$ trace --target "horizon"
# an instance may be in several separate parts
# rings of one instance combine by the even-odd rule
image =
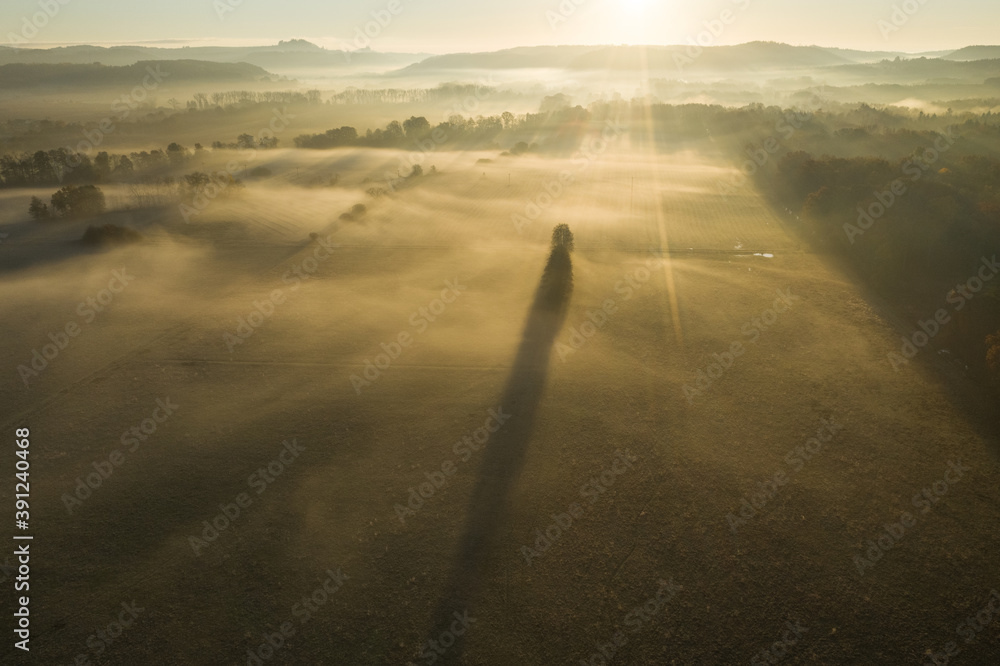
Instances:
[[[833,44],[824,48],[914,53],[948,50],[995,41],[993,27],[1000,18],[1000,6],[987,0],[969,0],[946,4],[915,0],[908,2],[847,0],[834,6],[804,7],[792,0],[720,0],[708,3],[590,0],[555,0],[539,5],[527,0],[513,0],[502,7],[471,7],[453,0],[411,4],[409,0],[371,0],[361,3],[336,2],[322,5],[306,0],[289,0],[278,7],[233,0],[159,0],[144,4],[140,13],[123,0],[84,3],[72,0],[10,0],[0,10],[0,34],[5,44],[38,47],[44,45],[135,45],[167,43],[186,45],[263,45],[275,41],[274,33],[296,34],[307,24],[314,35],[302,38],[330,49],[353,42],[371,25],[368,32],[373,50],[386,53],[442,53],[487,52],[535,45],[610,45],[683,46],[694,42],[707,46],[728,46],[757,41],[787,42],[781,37],[796,34],[798,45]],[[488,37],[476,32],[484,20],[492,26]]]
[[[292,37],[270,40],[259,39],[247,40],[209,40],[197,41],[178,39],[169,39],[142,41],[104,42],[61,42],[22,44],[0,44],[4,47],[23,50],[46,50],[77,47],[114,48],[150,48],[173,49],[198,48],[262,48],[275,47],[288,42],[307,42],[325,51],[339,51],[341,45],[326,46],[318,39],[303,37]],[[622,44],[610,43],[551,43],[503,47],[495,49],[475,51],[430,51],[424,50],[406,51],[373,49],[369,47],[350,50],[386,54],[425,55],[429,56],[450,55],[473,55],[536,48],[646,48],[655,49],[688,48],[686,44]],[[732,44],[714,44],[704,48],[732,48],[757,44],[766,44],[799,48],[814,48],[837,51],[848,51],[866,53],[889,53],[909,55],[917,57],[938,53],[950,53],[970,48],[1000,48],[1000,44],[972,43],[954,47],[913,51],[902,49],[863,49],[812,43],[796,43],[768,40],[751,40]]]

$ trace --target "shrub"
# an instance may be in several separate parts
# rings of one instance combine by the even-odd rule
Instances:
[[[345,221],[355,221],[365,216],[367,212],[367,207],[363,204],[354,204],[350,210],[340,215],[339,219]]]

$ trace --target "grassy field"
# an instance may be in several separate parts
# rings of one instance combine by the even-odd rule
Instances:
[[[992,664],[1000,657],[1000,621],[993,621],[968,645],[955,627],[985,607],[1000,582],[997,441],[956,404],[966,385],[922,362],[895,373],[887,359],[908,327],[794,235],[794,219],[773,211],[749,188],[724,197],[717,187],[731,172],[691,152],[652,159],[615,146],[587,161],[522,158],[476,163],[484,154],[434,154],[438,173],[374,201],[362,193],[398,162],[388,151],[335,151],[301,164],[303,174],[352,169],[345,186],[314,190],[276,179],[251,187],[241,199],[215,201],[193,224],[185,224],[174,209],[152,214],[116,212],[151,238],[142,246],[96,253],[73,245],[85,224],[37,225],[3,217],[0,272],[6,428],[31,427],[38,623],[31,648],[44,663],[147,664],[552,664],[764,664],[763,649],[787,663],[924,663],[954,640],[961,651],[954,664]],[[549,252],[550,230],[566,222],[575,233],[572,292],[539,333],[533,305]],[[17,370],[71,321],[81,330],[27,385]],[[123,268],[135,278],[90,322],[77,311]],[[859,568],[858,560],[906,511],[912,516],[876,563]],[[167,399],[177,406],[143,441],[131,435]],[[132,602],[143,609],[118,637],[105,633]],[[938,502],[915,505],[913,496],[947,478]],[[113,469],[84,500],[77,480]],[[358,201],[370,208],[358,222],[337,219]],[[512,415],[496,433],[480,430],[498,411]],[[467,624],[464,635],[431,661],[434,648]],[[338,246],[319,252],[311,231]],[[829,442],[808,441],[833,423]],[[3,208],[26,209],[28,193]]]

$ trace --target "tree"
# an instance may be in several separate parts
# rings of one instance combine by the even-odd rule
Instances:
[[[51,199],[52,209],[55,213],[63,217],[82,217],[102,214],[106,209],[106,204],[104,194],[98,187],[91,185],[80,186],[66,186],[53,194]]]
[[[560,247],[565,248],[568,252],[572,252],[575,246],[573,233],[567,224],[559,224],[553,229],[551,245],[553,249]]]
[[[51,215],[49,208],[40,198],[32,196],[29,208],[29,213],[33,219],[38,220],[49,219]]]
[[[102,151],[95,157],[94,166],[101,180],[107,180],[111,173],[111,159],[109,155],[106,151]]]
[[[423,175],[423,167],[419,164],[413,165],[412,171],[409,177],[419,177]]]
[[[34,182],[41,184],[53,184],[57,183],[58,179],[49,155],[43,151],[38,151],[33,155],[31,166],[34,173]]]
[[[430,125],[425,117],[416,117],[412,116],[403,122],[402,126],[407,138],[418,138],[427,134],[430,130]]]
[[[189,189],[195,192],[199,191],[211,181],[211,177],[206,173],[197,171],[184,176],[184,179]]]
[[[513,147],[510,152],[514,155],[520,155],[525,153],[529,151],[530,147],[527,143],[523,141],[518,141]]]
[[[404,133],[401,125],[398,121],[392,120],[387,126],[382,136],[385,145],[389,146],[398,145],[404,137]]]
[[[254,137],[250,134],[242,134],[237,137],[237,146],[241,149],[249,149],[251,150],[255,148],[256,144]]]
[[[131,177],[134,172],[134,166],[132,160],[127,156],[123,155],[119,157],[118,162],[113,171],[116,178],[123,179]]]

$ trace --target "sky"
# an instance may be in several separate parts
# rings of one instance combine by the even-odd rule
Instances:
[[[704,45],[726,45],[761,40],[883,51],[921,52],[1000,42],[1000,1],[991,0],[708,0],[700,2],[671,0],[369,0],[1,0],[0,5],[0,44],[40,47],[63,44],[131,44],[169,41],[179,44],[271,44],[292,38],[307,39],[327,48],[357,48],[365,44],[374,50],[429,53],[489,51],[519,46],[562,44],[685,44],[698,40]]]

